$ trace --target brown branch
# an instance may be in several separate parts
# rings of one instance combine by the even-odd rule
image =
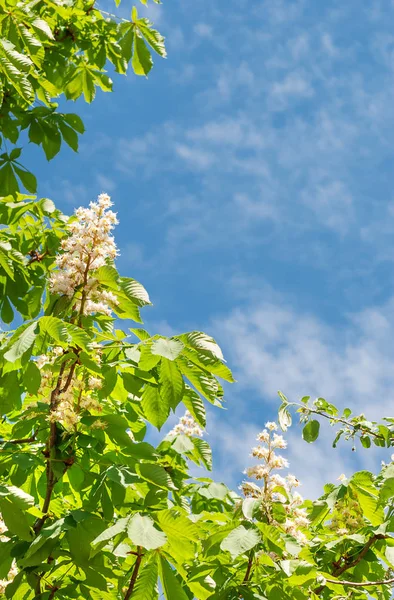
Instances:
[[[252,551],[249,557],[248,562],[247,569],[243,580],[243,584],[247,583],[249,580],[253,564],[253,558],[254,554],[253,551]]]
[[[394,578],[386,580],[378,581],[375,582],[373,581],[360,582],[342,581],[327,579],[326,580],[328,583],[352,587],[363,587],[372,586],[393,585],[394,583]]]
[[[56,586],[54,586],[54,588],[53,586],[49,597],[48,600],[52,600],[54,597],[56,593],[60,588]]]
[[[366,543],[362,549],[353,560],[349,561],[345,561],[343,565],[338,567],[333,571],[332,575],[335,577],[339,577],[341,574],[357,565],[365,556],[373,544],[378,540],[385,539],[389,536],[382,534],[378,534],[371,537]],[[320,594],[324,589],[326,585],[322,585],[317,588],[314,591],[315,594]],[[341,580],[334,583],[342,584]]]
[[[137,557],[134,566],[130,582],[130,584],[124,597],[124,600],[129,600],[133,592],[134,588],[138,575],[143,555],[141,552],[141,548],[139,545],[137,548]]]
[[[59,394],[65,393],[68,389],[72,381],[77,363],[77,361],[75,361],[72,365],[69,372],[67,379],[63,388],[59,390]]]
[[[35,434],[31,436],[32,437],[22,439],[8,440],[0,440],[0,444],[10,443],[11,444],[23,444],[32,443],[36,441],[36,436]]]
[[[342,566],[335,569],[333,573],[332,573],[334,577],[339,577],[342,573],[351,568],[355,566],[362,560],[369,550],[372,545],[379,539],[384,539],[388,536],[382,534],[378,534],[371,537],[367,542],[360,552],[353,561],[345,562]]]

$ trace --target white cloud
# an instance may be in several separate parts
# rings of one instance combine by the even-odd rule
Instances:
[[[320,396],[342,407],[347,406],[353,407],[355,411],[367,412],[370,417],[381,417],[391,409],[394,398],[394,348],[392,344],[394,333],[394,300],[382,306],[364,310],[348,316],[346,323],[339,329],[335,326],[330,326],[312,315],[305,313],[300,313],[283,303],[256,302],[252,305],[238,308],[215,324],[215,329],[220,331],[223,346],[228,348],[228,361],[235,366],[236,377],[242,390],[252,389],[263,401],[276,402],[276,393],[279,388],[293,401],[305,395]]]
[[[283,81],[272,84],[271,93],[276,99],[282,102],[286,101],[290,97],[310,98],[315,93],[311,84],[306,78],[304,74],[295,72],[287,74]]]
[[[335,180],[327,183],[320,183],[303,195],[303,200],[308,207],[313,211],[324,226],[332,229],[344,235],[352,225],[352,197],[343,182]]]
[[[339,50],[335,47],[334,43],[330,34],[326,32],[326,33],[322,34],[321,39],[322,46],[326,53],[331,57],[335,57],[339,55]]]
[[[97,174],[97,181],[99,185],[102,189],[103,190],[101,191],[112,192],[117,188],[116,183],[113,179],[106,176],[102,174]]]
[[[199,37],[204,38],[211,38],[213,34],[213,30],[212,26],[206,23],[198,23],[194,26],[194,30]]]
[[[205,169],[211,167],[215,162],[215,158],[213,154],[199,149],[190,147],[184,144],[175,144],[175,151],[178,156],[189,163],[192,168],[201,169]]]

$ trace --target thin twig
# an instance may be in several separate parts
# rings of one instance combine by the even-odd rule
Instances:
[[[394,583],[394,578],[386,580],[378,581],[355,582],[347,581],[342,581],[327,579],[326,580],[328,583],[352,587],[363,587],[372,586],[393,585]]]
[[[326,413],[322,410],[314,409],[304,405],[296,403],[291,403],[295,406],[298,406],[311,414],[315,414],[322,417],[334,422],[336,424],[340,423],[345,425],[356,433],[358,431],[365,435],[369,435],[377,439],[386,440],[382,435],[367,428],[362,425],[357,423],[353,423],[341,417],[330,415]],[[389,439],[393,440],[394,436]]]
[[[124,600],[129,600],[133,592],[134,588],[137,578],[143,555],[141,552],[141,548],[139,545],[137,548],[137,557],[134,566],[130,582],[130,584],[124,597]]]
[[[35,434],[31,436],[32,437],[22,439],[6,440],[0,440],[0,444],[4,444],[8,443],[13,444],[25,444],[32,443],[36,441],[36,437]]]

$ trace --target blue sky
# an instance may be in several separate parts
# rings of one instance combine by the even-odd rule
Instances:
[[[218,476],[233,484],[247,463],[250,444],[267,419],[275,418],[277,388],[294,400],[305,394],[318,395],[376,417],[387,414],[392,406],[394,381],[394,292],[393,288],[394,228],[394,67],[393,0],[317,2],[313,0],[269,0],[253,3],[241,0],[218,3],[196,0],[191,4],[176,0],[144,10],[167,38],[168,60],[157,60],[149,79],[114,76],[114,94],[99,93],[92,106],[66,106],[83,115],[87,130],[81,141],[79,156],[66,149],[48,165],[34,147],[24,162],[39,174],[40,195],[51,197],[67,213],[105,190],[112,195],[121,222],[116,233],[121,252],[119,270],[145,283],[155,306],[144,311],[146,327],[152,332],[168,334],[200,328],[216,336],[239,383],[227,389],[228,411],[212,412],[209,440],[214,446]],[[305,484],[305,493],[314,493],[324,479],[334,480],[351,466],[350,447],[332,454],[323,474],[320,463],[327,458],[327,440],[311,448],[300,441],[300,430],[294,430],[288,455],[294,472]],[[378,467],[378,458],[361,451],[357,455],[369,469]],[[126,14],[130,8],[125,2],[120,9]]]

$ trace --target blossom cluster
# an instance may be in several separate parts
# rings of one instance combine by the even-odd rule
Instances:
[[[276,433],[277,427],[276,422],[267,422],[263,431],[258,434],[257,440],[260,444],[252,449],[251,456],[261,462],[245,469],[245,474],[251,479],[262,482],[262,486],[250,481],[244,481],[240,487],[245,496],[261,500],[262,509],[269,523],[283,529],[286,533],[291,535],[303,544],[307,543],[307,538],[302,530],[308,527],[309,523],[305,509],[301,507],[303,500],[302,496],[295,490],[300,484],[297,478],[289,473],[285,478],[273,471],[288,468],[289,464],[285,458],[274,451],[278,449],[285,449],[287,444],[282,435]],[[281,503],[287,516],[283,523],[279,523],[275,520],[273,508],[275,503]]]
[[[112,292],[98,289],[98,282],[90,273],[107,264],[108,260],[114,260],[117,255],[117,250],[114,238],[110,234],[117,222],[116,214],[109,208],[113,205],[110,198],[107,194],[100,194],[96,202],[91,202],[88,208],[79,207],[75,213],[76,219],[68,224],[68,229],[71,235],[61,242],[63,253],[56,258],[57,269],[52,274],[50,280],[50,286],[52,293],[73,297],[77,289],[81,289],[83,293],[80,299],[76,300],[75,308],[82,311],[86,315],[97,313],[111,315],[111,306],[117,305],[117,298]]]
[[[168,436],[173,436],[183,434],[190,437],[194,436],[203,437],[203,431],[199,425],[198,425],[189,411],[186,411],[184,415],[180,418],[178,424],[169,432]]]
[[[102,413],[102,407],[98,401],[94,396],[94,392],[98,390],[102,387],[102,381],[99,377],[91,376],[86,380],[80,377],[76,371],[65,388],[68,375],[64,374],[60,385],[61,393],[56,404],[50,414],[49,418],[51,422],[59,422],[67,429],[71,429],[77,424],[80,419],[80,412],[84,410],[95,413]],[[64,352],[63,348],[59,347],[53,347],[47,354],[41,355],[37,358],[36,365],[40,369],[41,379],[40,387],[37,394],[42,402],[49,404],[51,399],[51,393],[55,385],[56,373],[55,362]],[[100,365],[100,354],[97,348],[92,348],[92,355],[96,362]]]
[[[356,533],[360,529],[365,526],[365,523],[362,510],[359,504],[356,500],[352,500],[347,495],[346,497],[338,501],[328,526],[329,529],[336,532],[340,536],[352,534]]]

